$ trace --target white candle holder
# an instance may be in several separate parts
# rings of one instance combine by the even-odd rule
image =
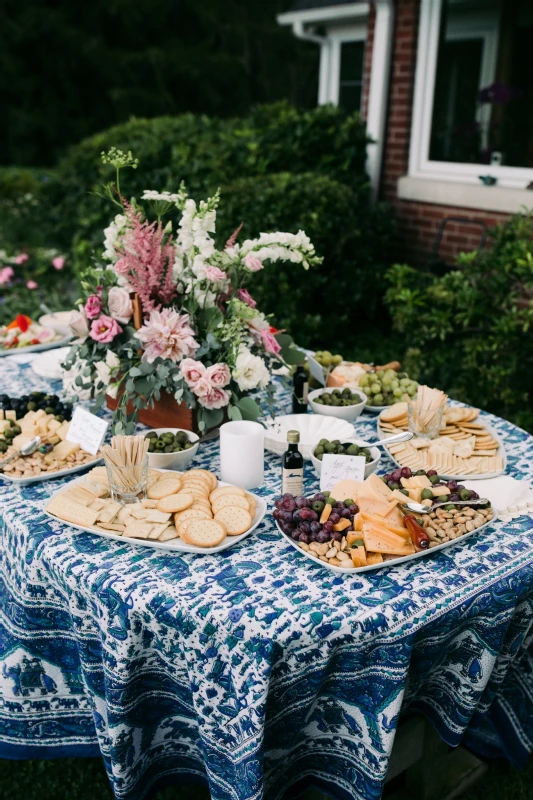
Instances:
[[[262,485],[264,478],[264,429],[259,423],[248,421],[234,421],[223,424],[220,428],[220,458],[221,480],[248,490]]]

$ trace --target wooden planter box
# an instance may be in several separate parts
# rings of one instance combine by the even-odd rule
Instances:
[[[180,428],[191,431],[203,437],[216,435],[218,426],[207,431],[202,436],[198,430],[196,409],[188,409],[185,403],[178,403],[172,395],[162,391],[160,401],[155,401],[153,408],[147,407],[140,410],[138,416],[139,422],[150,428]],[[113,411],[117,408],[118,400],[106,395],[107,407]],[[129,414],[133,411],[133,407],[128,403],[127,410]],[[224,421],[228,421],[225,416]]]

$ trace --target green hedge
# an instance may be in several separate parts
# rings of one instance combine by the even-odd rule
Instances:
[[[54,247],[58,237],[57,228],[54,222],[54,203],[50,203],[50,197],[55,194],[55,176],[52,170],[42,170],[31,168],[11,168],[0,168],[0,249],[10,251],[18,251],[33,247]]]
[[[491,411],[533,431],[533,349],[531,345],[531,330],[533,323],[533,226],[532,214],[517,215],[490,231],[490,249],[461,254],[457,260],[457,269],[441,277],[425,274],[406,265],[394,265],[388,273],[387,301],[396,330],[411,345],[406,354],[405,367],[413,377],[443,388],[456,398]]]

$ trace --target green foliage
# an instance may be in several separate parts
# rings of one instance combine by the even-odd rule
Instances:
[[[43,170],[11,167],[0,169],[0,247],[5,250],[21,250],[31,247],[52,247],[56,242],[54,231],[54,217],[49,198],[55,178],[52,170]]]
[[[491,231],[491,249],[461,254],[457,260],[457,270],[439,278],[415,270],[405,265],[394,265],[387,273],[388,289],[386,297],[395,329],[402,334],[410,345],[404,365],[412,377],[446,389],[453,397],[489,410],[533,431],[533,350],[530,343],[530,331],[533,321],[533,220],[531,212],[511,218]]]
[[[300,345],[323,347],[323,343],[355,353],[363,330],[373,321],[383,316],[379,301],[391,228],[389,212],[382,206],[370,207],[368,179],[364,170],[367,136],[357,114],[346,117],[337,107],[325,106],[306,112],[281,103],[253,108],[247,117],[224,120],[191,115],[134,120],[91,137],[70,150],[57,167],[56,206],[62,240],[66,246],[72,242],[78,271],[88,267],[92,250],[102,248],[103,230],[111,218],[108,200],[95,194],[98,185],[111,179],[111,169],[101,163],[100,153],[113,146],[125,151],[131,150],[140,161],[139,169],[127,171],[120,186],[125,197],[140,196],[144,189],[176,190],[183,179],[191,195],[197,199],[221,187],[222,204],[217,223],[218,245],[222,244],[242,221],[241,241],[262,231],[306,231],[326,262],[303,277],[290,263],[268,268],[254,278],[253,292],[262,309],[275,315],[275,322],[295,335]]]

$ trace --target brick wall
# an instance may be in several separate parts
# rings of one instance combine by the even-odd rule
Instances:
[[[505,219],[508,215],[409,201],[399,200],[397,196],[397,180],[407,174],[417,47],[420,0],[395,0],[395,26],[389,88],[387,121],[380,193],[381,198],[389,202],[394,206],[398,232],[393,256],[394,260],[404,260],[417,265],[426,264],[431,251],[440,221],[446,216],[458,216],[470,219],[481,219],[489,226]],[[455,224],[446,225],[439,253],[443,259],[451,263],[458,252],[476,247],[479,242],[479,230],[476,226]],[[375,15],[371,12],[369,22],[367,46],[365,53],[365,84],[363,90],[363,117],[366,113]]]

